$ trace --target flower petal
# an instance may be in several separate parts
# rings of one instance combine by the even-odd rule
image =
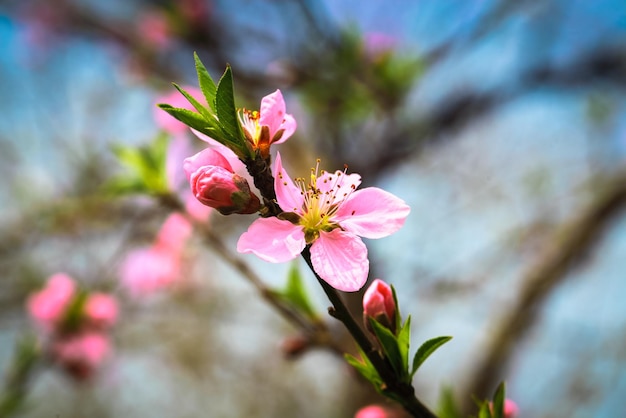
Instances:
[[[335,197],[334,198],[332,203],[337,203],[342,201],[356,189],[361,183],[361,176],[355,173],[351,174],[346,174],[343,172],[338,170],[334,173],[325,172],[317,179],[316,186],[322,193],[329,192],[329,196]]]
[[[283,167],[280,153],[277,153],[276,159],[274,165],[274,173],[273,171],[277,202],[283,211],[301,213],[304,201],[304,197],[301,190],[297,187],[295,185]]]
[[[342,204],[333,220],[339,223],[344,230],[366,238],[382,238],[395,232],[402,227],[410,211],[410,207],[402,200],[394,195],[378,188],[370,187],[353,192]]]
[[[233,172],[231,165],[223,155],[211,148],[208,148],[192,156],[185,159],[183,163],[183,167],[188,179],[189,180],[196,171],[202,167],[209,166],[217,166],[222,167],[228,171]]]
[[[290,114],[285,114],[284,119],[282,123],[279,127],[279,130],[283,130],[283,132],[279,139],[273,142],[273,144],[280,144],[284,142],[291,137],[297,128],[297,124],[295,118]]]
[[[285,103],[281,92],[277,89],[274,93],[269,94],[262,99],[260,108],[259,123],[261,126],[265,125],[269,127],[270,137],[271,139],[279,129],[285,117],[286,111]]]
[[[274,217],[270,218],[260,218],[253,222],[245,233],[241,235],[237,244],[237,251],[241,253],[252,253],[266,261],[276,263],[285,262],[294,259],[301,253],[305,246],[304,232],[301,227],[294,225],[288,221],[284,221]]]
[[[358,236],[339,229],[335,229],[329,233],[321,232],[319,237],[313,244],[311,248],[311,260],[315,271],[320,277],[333,287],[339,290],[350,292],[360,290],[366,282],[369,271],[369,261],[367,257],[367,248]]]

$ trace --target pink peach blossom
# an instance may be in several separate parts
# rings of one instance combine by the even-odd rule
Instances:
[[[159,10],[149,10],[140,14],[137,21],[137,32],[140,39],[148,46],[155,49],[167,49],[172,43],[172,29],[168,19],[167,15]]]
[[[175,253],[182,253],[186,244],[193,232],[191,223],[181,213],[174,212],[167,217],[157,234],[156,241],[156,246],[160,247],[167,251]]]
[[[102,328],[102,329],[111,327],[116,321],[118,316],[118,307],[116,299],[109,294],[101,293],[92,293],[87,298],[84,309],[85,315],[92,325],[98,328]]]
[[[286,106],[282,94],[279,89],[261,99],[260,111],[253,111],[241,108],[238,112],[239,121],[249,145],[252,150],[259,150],[263,157],[269,157],[269,148],[271,144],[279,144],[284,142],[291,137],[297,128],[297,124],[294,117],[290,114],[286,114]],[[218,142],[198,131],[192,130],[199,138],[211,144]],[[218,150],[224,155],[229,156],[229,154]]]
[[[248,214],[257,212],[260,207],[260,202],[257,196],[251,193],[247,180],[233,172],[229,162],[218,151],[208,148],[185,160],[184,169],[190,182],[192,193],[203,204],[214,208],[224,215],[235,213]]]
[[[504,408],[504,417],[507,418],[514,418],[518,417],[519,409],[517,405],[513,400],[509,399],[505,399]]]
[[[371,317],[391,329],[395,329],[396,317],[396,307],[392,289],[388,284],[379,279],[375,279],[368,288],[364,294],[363,299],[363,306],[365,319],[365,323],[368,324],[367,317]]]
[[[181,277],[182,262],[181,257],[178,253],[174,253],[160,246],[153,246],[153,247],[138,249],[129,253],[123,263],[120,269],[120,276],[122,283],[132,296],[138,298],[152,294],[179,281]]]
[[[381,238],[396,232],[404,223],[410,209],[402,200],[391,194],[375,187],[356,190],[361,183],[359,175],[342,172],[328,173],[323,171],[318,175],[319,167],[312,171],[310,184],[303,179],[297,180],[299,187],[294,184],[283,168],[279,153],[274,166],[275,189],[278,203],[283,211],[289,213],[289,220],[274,217],[257,219],[239,239],[237,248],[240,253],[253,253],[264,260],[276,263],[292,260],[300,254],[306,245],[310,245],[311,259],[315,272],[324,280],[337,289],[345,291],[357,291],[365,284],[369,270],[367,249],[360,236],[368,238]]]
[[[90,332],[89,333],[73,335],[59,339],[53,344],[51,352],[55,361],[63,367],[76,378],[89,378],[93,373],[104,361],[111,353],[111,345],[108,336],[102,333]]]
[[[45,287],[41,290],[30,296],[27,301],[27,308],[30,315],[37,324],[44,330],[50,331],[62,320],[74,296],[76,289],[75,283],[71,277],[64,273],[57,273],[49,278]]]

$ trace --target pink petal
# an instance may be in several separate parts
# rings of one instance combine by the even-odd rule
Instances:
[[[244,172],[247,173],[245,166],[239,159],[235,153],[229,148],[204,134],[201,133],[191,128],[192,133],[193,133],[200,139],[208,143],[210,147],[218,152],[224,156],[229,162],[234,171],[238,172],[240,174]]]
[[[175,212],[170,214],[161,227],[158,233],[156,240],[157,245],[175,253],[180,253],[183,249],[187,241],[192,236],[192,226],[188,220],[180,213]]]
[[[295,118],[289,114],[285,114],[283,122],[279,127],[279,131],[281,128],[283,131],[282,136],[277,140],[272,143],[274,144],[280,144],[284,142],[291,137],[297,128],[297,124]],[[273,139],[273,134],[272,137]]]
[[[116,299],[110,295],[103,293],[97,292],[90,294],[85,303],[85,314],[90,321],[96,326],[105,328],[110,327],[116,322],[118,315],[118,307]]]
[[[207,148],[191,157],[186,158],[183,163],[183,167],[189,181],[192,174],[196,172],[200,168],[206,166],[219,166],[233,172],[231,165],[223,155],[211,148]]]
[[[177,190],[185,181],[183,166],[183,162],[185,158],[193,153],[190,141],[187,136],[177,136],[172,138],[168,146],[166,158],[166,174],[169,190]]]
[[[304,232],[302,228],[289,222],[272,217],[273,218],[260,218],[253,222],[248,229],[240,238],[237,244],[237,251],[241,253],[252,253],[266,261],[276,263],[285,262],[294,259],[301,253],[305,246]]]
[[[410,211],[410,207],[405,202],[394,195],[378,188],[372,187],[355,191],[349,196],[339,209],[333,220],[339,223],[344,230],[366,238],[379,238],[387,236],[399,230],[403,225]]]
[[[328,233],[322,231],[319,238],[313,244],[311,248],[311,259],[314,269],[318,275],[334,288],[348,292],[358,291],[366,282],[369,271],[369,261],[367,257],[367,248],[360,238],[348,232],[344,232],[339,229],[335,229]]]
[[[361,176],[358,174],[346,174],[339,170],[334,173],[330,173],[326,172],[318,178],[316,186],[323,193],[330,192],[329,196],[334,196],[333,203],[337,203],[342,201],[356,189],[361,183]]]
[[[283,167],[280,153],[277,153],[276,159],[274,165],[274,170],[275,188],[278,204],[284,211],[301,213],[304,202],[304,197],[301,190],[297,187],[295,185]]]
[[[282,94],[279,89],[274,92],[264,97],[261,102],[260,110],[259,123],[261,126],[265,125],[269,127],[270,137],[271,139],[279,129],[285,118],[286,108]]]

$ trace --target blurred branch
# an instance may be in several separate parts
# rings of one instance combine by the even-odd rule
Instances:
[[[32,378],[41,355],[37,342],[34,337],[27,337],[19,341],[15,349],[15,353],[13,361],[9,366],[4,385],[3,391],[0,395],[0,418],[7,418],[20,410],[28,393],[28,387]]]
[[[568,273],[583,264],[608,225],[619,215],[623,213],[626,206],[626,172],[621,172],[603,183],[593,201],[585,211],[557,231],[552,242],[548,243],[542,256],[526,274],[518,300],[496,327],[493,337],[485,350],[482,359],[477,362],[478,366],[466,390],[461,399],[465,402],[465,411],[469,411],[472,406],[469,402],[472,394],[481,398],[491,393],[503,376],[503,372],[518,342],[522,340],[538,318],[538,314],[551,293],[565,280],[569,277]]]

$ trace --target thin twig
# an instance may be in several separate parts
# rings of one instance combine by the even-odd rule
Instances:
[[[568,273],[586,260],[585,255],[591,251],[608,224],[623,211],[626,204],[626,172],[622,172],[606,183],[585,212],[559,230],[554,240],[543,254],[542,258],[527,272],[519,298],[510,312],[498,325],[491,341],[463,397],[464,401],[470,399],[472,394],[480,398],[489,395],[502,378],[501,373],[508,363],[517,342],[521,340],[536,321],[538,312],[552,291],[568,277]],[[465,411],[470,410],[471,405],[466,402]]]

